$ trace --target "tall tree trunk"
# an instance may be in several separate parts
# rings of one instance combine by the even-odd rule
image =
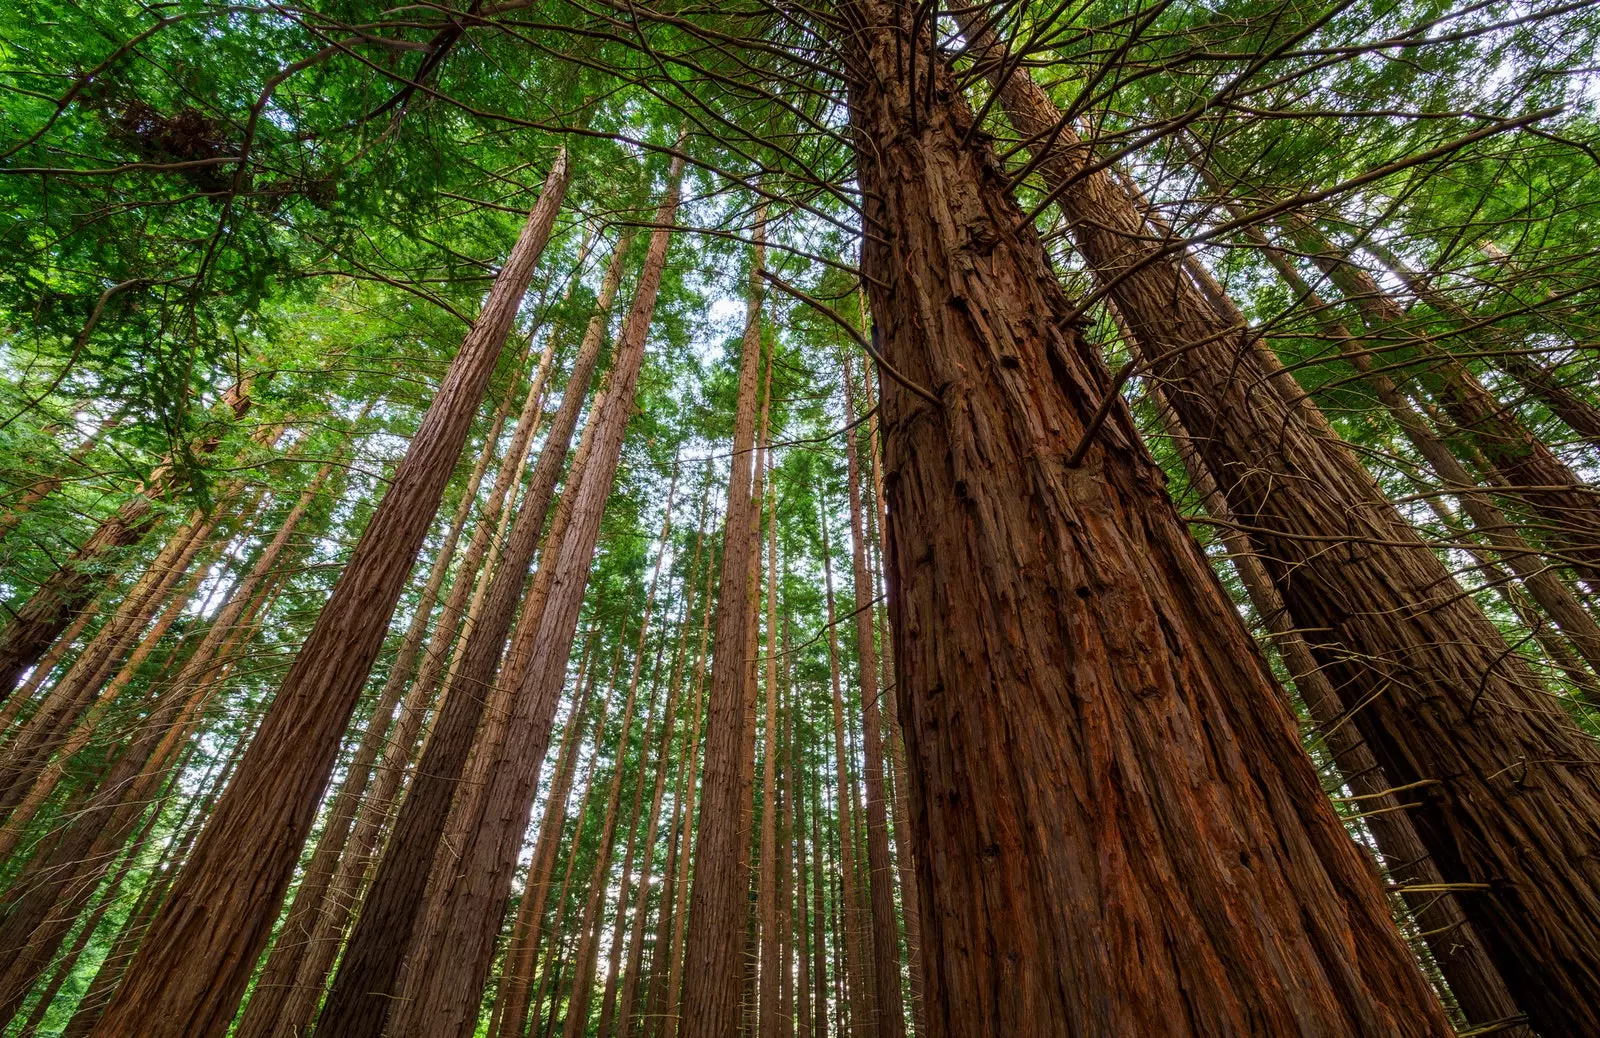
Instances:
[[[121,422],[122,414],[118,413],[102,420],[95,431],[83,439],[54,470],[20,489],[13,499],[9,500],[0,514],[0,540],[6,538],[21,522],[23,518],[34,506],[56,491],[65,482],[72,471],[82,469],[88,456],[99,444],[103,435],[115,429]]]
[[[814,781],[812,785],[811,841],[812,861],[812,899],[815,917],[812,936],[813,944],[812,960],[816,971],[812,990],[814,1002],[812,1018],[815,1038],[828,1038],[828,963],[826,942],[828,915],[824,897],[824,878],[823,843],[821,837],[821,818],[824,806],[820,793],[820,784]]]
[[[1513,411],[1495,398],[1460,360],[1432,342],[1426,332],[1410,329],[1411,319],[1400,302],[1383,290],[1372,276],[1334,245],[1312,221],[1296,213],[1281,221],[1289,236],[1305,251],[1361,315],[1371,333],[1388,337],[1393,349],[1414,353],[1418,363],[1412,375],[1489,465],[1486,474],[1500,484],[1506,494],[1537,510],[1536,534],[1555,552],[1560,552],[1592,589],[1600,588],[1600,492],[1584,484],[1573,471],[1527,429]]]
[[[777,864],[778,815],[776,806],[778,757],[780,744],[778,739],[777,600],[778,596],[777,535],[777,497],[772,481],[772,459],[769,451],[766,456],[767,483],[771,489],[767,529],[767,585],[766,608],[764,753],[762,776],[762,810],[758,880],[758,908],[760,920],[759,1038],[777,1038],[779,1023],[779,975],[780,969]]]
[[[749,557],[756,529],[751,497],[757,393],[761,349],[765,208],[759,209],[753,239],[724,531],[724,554],[717,601],[700,817],[693,856],[695,877],[690,897],[681,1004],[667,1035],[680,1033],[689,1038],[734,1038],[739,1028],[748,875],[741,866],[747,849],[747,834],[740,829],[743,770],[742,754],[750,638]]]
[[[856,430],[852,430],[846,437],[847,474],[852,543],[852,558],[859,673],[862,705],[866,822],[875,996],[878,1034],[900,1038],[905,1032],[898,936],[894,907],[893,868],[889,853],[888,817],[884,773],[876,649],[873,626],[875,586],[867,564],[867,536],[863,510]],[[846,416],[854,422],[855,411],[848,358],[844,364]]]
[[[627,421],[634,406],[644,349],[663,275],[678,203],[683,163],[675,157],[654,221],[644,266],[618,340],[612,370],[592,421],[596,430],[591,454],[575,491],[564,495],[554,524],[567,526],[560,539],[552,529],[551,544],[560,548],[541,569],[530,603],[535,599],[543,604],[528,663],[514,693],[514,709],[481,799],[482,809],[462,853],[460,878],[452,891],[442,940],[455,956],[429,975],[424,1002],[430,1007],[429,1035],[470,1034],[476,1022],[479,993],[491,966],[495,943],[536,792],[538,776],[565,675],[602,518],[619,462]]]
[[[319,1032],[347,1038],[373,1038],[381,1032],[390,1010],[392,993],[424,902],[423,895],[458,780],[466,763],[487,702],[482,690],[491,686],[545,522],[554,489],[596,364],[611,299],[602,297],[603,306],[590,319],[559,410],[553,421],[500,562],[489,583],[480,618],[467,635],[413,783],[403,803],[390,840],[354,928],[348,948],[320,1019]],[[606,281],[614,294],[627,244],[626,237],[618,243]],[[576,458],[569,484],[580,477],[581,465]],[[530,608],[539,599],[537,589],[529,597]],[[552,529],[550,545],[561,543]]]
[[[1090,153],[1065,127],[1040,170],[1061,191],[1060,203],[1091,266],[1101,273],[1154,373],[1174,387],[1172,404],[1221,485],[1237,521],[1249,526],[1292,617],[1317,656],[1393,784],[1412,791],[1411,817],[1446,881],[1461,890],[1488,890],[1461,899],[1515,997],[1542,1034],[1600,1032],[1600,1010],[1582,995],[1600,974],[1600,889],[1585,863],[1600,844],[1600,750],[1571,724],[1520,658],[1404,520],[1251,334],[1218,314],[1157,244],[1169,236],[1143,220],[1138,204],[1102,173],[1086,173]],[[1012,75],[1000,96],[1008,116],[1028,136],[1056,130],[1062,120],[1027,76]]]
[[[538,259],[548,239],[568,181],[568,157],[560,151],[544,184],[541,196],[391,482],[261,724],[252,745],[114,999],[94,1031],[97,1038],[198,1038],[226,1032],[273,922],[337,756],[340,740],[381,644],[393,610],[456,463]]]
[[[1449,1034],[1448,1023],[1394,927],[1367,864],[1350,844],[1299,744],[1295,725],[1243,625],[1170,503],[1097,354],[1075,331],[1075,314],[1030,227],[1004,193],[1004,176],[983,140],[967,140],[972,118],[943,64],[908,69],[909,55],[927,52],[927,28],[913,32],[911,4],[863,0],[842,9],[855,30],[842,44],[856,74],[847,82],[867,226],[862,262],[885,356],[909,381],[938,393],[933,407],[901,385],[883,387],[891,613],[915,813],[928,1026],[933,1034],[1096,1033]],[[1151,948],[1160,948],[1164,969],[1145,968]]]
[[[1372,752],[1351,724],[1329,679],[1318,666],[1300,633],[1293,629],[1282,601],[1246,532],[1234,525],[1221,526],[1221,535],[1233,565],[1260,620],[1265,625],[1338,770],[1355,795],[1363,825],[1371,832],[1382,868],[1393,885],[1399,889],[1421,935],[1469,1024],[1486,1026],[1520,1017],[1520,1012],[1455,895],[1433,863]],[[1234,522],[1224,498],[1195,447],[1164,400],[1157,400],[1181,461],[1207,512],[1224,524]],[[1508,1028],[1507,1035],[1528,1033],[1522,1028]]]
[[[703,593],[704,602],[692,693],[696,706],[683,772],[684,799],[676,849],[677,867],[675,906],[663,1004],[663,1025],[660,1034],[666,1038],[677,1038],[681,1019],[683,966],[686,960],[687,924],[691,903],[690,882],[692,873],[690,851],[691,835],[696,829],[696,796],[703,720],[707,712],[704,691],[706,673],[707,645],[710,640],[713,603],[711,591],[713,573],[720,578],[726,574],[726,563],[718,569],[714,551],[706,569],[706,583]],[[744,395],[743,371],[741,367],[740,397],[742,414]],[[707,481],[709,486],[711,474],[708,462]]]
[[[296,979],[319,942],[331,939],[323,924],[342,913],[327,899],[376,765],[385,748],[396,710],[416,671],[417,658],[463,530],[475,506],[482,479],[494,458],[517,383],[513,379],[495,414],[450,523],[418,597],[412,620],[398,647],[373,712],[341,784],[288,913],[250,997],[237,1031],[238,1038],[298,1037],[308,1020],[304,1013],[286,1011],[307,1001],[296,990]],[[547,348],[519,421],[512,448],[537,406],[533,404],[548,368],[551,350]],[[462,584],[470,586],[476,567],[470,548],[459,569],[452,597]],[[503,493],[498,479],[479,527],[488,525]],[[323,971],[314,977],[320,997]],[[508,466],[502,463],[499,476],[505,477]],[[441,627],[450,618],[441,614]]]
[[[832,722],[837,788],[835,803],[838,824],[840,885],[843,904],[838,925],[835,929],[836,952],[843,950],[843,966],[836,968],[848,993],[852,1036],[861,1037],[869,1027],[868,983],[865,970],[866,952],[861,946],[865,928],[860,918],[863,901],[857,891],[858,876],[855,849],[854,795],[845,733],[846,719],[842,692],[827,510],[824,501],[819,518],[822,539],[827,615],[827,639],[832,697]]]

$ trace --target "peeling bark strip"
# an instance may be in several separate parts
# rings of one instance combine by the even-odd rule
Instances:
[[[1392,783],[1425,790],[1409,815],[1447,883],[1487,884],[1491,892],[1460,898],[1519,1006],[1543,1035],[1600,1035],[1600,872],[1600,747],[1573,727],[1565,711],[1397,510],[1270,354],[1230,315],[1212,306],[1173,260],[1150,255],[1167,235],[1145,222],[1136,201],[1103,173],[1078,177],[1090,157],[1088,148],[1067,130],[1039,169],[1049,183],[1066,187],[1058,201],[1087,260],[1103,277],[1153,372],[1170,387],[1169,400],[1217,480],[1237,521],[1247,525],[1287,608]],[[1000,99],[1010,119],[1028,137],[1053,130],[1061,120],[1046,95],[1025,76],[1012,76]]]
[[[267,713],[234,778],[150,930],[119,991],[92,1033],[99,1038],[198,1038],[225,1034],[270,930],[337,756],[340,740],[383,639],[391,615],[459,456],[536,264],[549,237],[569,179],[565,150],[558,152],[539,199],[411,443],[409,449]]]
[[[908,74],[909,55],[930,50],[912,31],[910,3],[859,0],[843,7],[850,106],[866,214],[863,262],[886,356],[910,378],[939,392],[944,407],[935,411],[897,385],[882,386],[890,530],[888,568],[920,885],[928,1026],[931,1034],[1096,1034],[1449,1035],[1444,1015],[1395,929],[1370,872],[1327,803],[1291,718],[1239,618],[1164,494],[1160,477],[1120,403],[1076,470],[1063,465],[1111,383],[1094,350],[1067,321],[1072,312],[1036,238],[1004,193],[1003,175],[985,144],[961,145],[972,120],[942,65]]]

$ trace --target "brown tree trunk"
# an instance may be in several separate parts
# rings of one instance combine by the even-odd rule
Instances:
[[[823,808],[819,783],[812,782],[811,842],[812,860],[812,900],[815,916],[812,934],[813,946],[812,960],[816,971],[812,990],[814,1002],[812,1017],[815,1038],[828,1038],[828,961],[826,951],[826,940],[828,915],[825,904],[823,846],[820,827]]]
[[[667,1032],[693,1038],[735,1038],[739,1028],[748,876],[743,868],[749,840],[741,829],[745,706],[750,650],[750,552],[756,530],[751,494],[758,380],[760,360],[765,218],[764,208],[757,213],[744,327],[724,534],[724,554],[717,603],[700,818],[693,857],[695,878],[689,901],[681,1008]]]
[[[93,1033],[100,1038],[171,1038],[221,1035],[228,1028],[271,927],[337,756],[339,743],[384,636],[392,612],[456,463],[534,268],[552,229],[569,176],[565,151],[558,154],[532,213],[386,492],[270,707],[229,791],[221,801],[119,991]]]
[[[1520,1018],[1520,1012],[1459,903],[1425,849],[1377,760],[1345,714],[1336,690],[1319,667],[1304,639],[1292,627],[1285,606],[1246,533],[1235,526],[1223,525],[1220,532],[1231,561],[1261,622],[1265,625],[1338,770],[1355,795],[1363,825],[1371,832],[1381,867],[1394,887],[1399,889],[1421,935],[1469,1024],[1480,1027]],[[1157,402],[1185,470],[1210,515],[1226,525],[1234,522],[1225,500],[1194,445],[1163,400]],[[1527,1035],[1526,1028],[1507,1028],[1506,1035]],[[1409,887],[1421,892],[1403,893]]]
[[[20,523],[26,513],[60,487],[73,470],[81,470],[85,460],[98,444],[104,434],[114,429],[120,424],[121,414],[114,414],[100,422],[96,430],[81,441],[51,473],[40,477],[21,489],[0,514],[0,541],[8,536]]]
[[[1569,562],[1591,588],[1600,588],[1600,492],[1584,484],[1575,473],[1523,425],[1513,411],[1499,402],[1459,360],[1431,341],[1425,332],[1409,330],[1410,317],[1400,303],[1381,288],[1369,273],[1333,245],[1310,220],[1296,214],[1282,221],[1286,231],[1357,309],[1373,335],[1388,337],[1395,350],[1414,351],[1419,362],[1413,376],[1489,464],[1487,475],[1501,485],[1505,493],[1538,512],[1532,527],[1543,542]]]
[[[772,459],[769,451],[766,456],[767,480],[771,496],[767,526],[767,584],[766,607],[764,754],[762,777],[762,810],[758,880],[758,902],[760,942],[760,963],[758,1025],[760,1038],[777,1038],[779,1021],[779,946],[777,861],[778,813],[776,806],[779,743],[778,739],[777,602],[777,500],[772,481]],[[776,365],[769,361],[769,371]]]
[[[1040,169],[1061,190],[1060,203],[1091,266],[1101,272],[1154,373],[1174,387],[1172,404],[1218,478],[1237,521],[1248,526],[1290,611],[1334,685],[1391,781],[1417,798],[1410,817],[1448,883],[1471,894],[1461,900],[1516,998],[1542,1034],[1588,1033],[1600,1030],[1600,1015],[1582,993],[1600,976],[1600,889],[1586,863],[1600,844],[1600,753],[1546,696],[1537,679],[1309,406],[1250,335],[1216,313],[1173,262],[1155,252],[1166,235],[1143,220],[1137,203],[1102,173],[1082,175],[1089,151],[1066,130]],[[1053,107],[1026,76],[1011,76],[1001,98],[1010,119],[1029,137],[1056,129]]]
[[[724,576],[726,564],[720,569],[714,565],[714,553],[706,568],[706,583],[703,594],[704,602],[692,693],[696,706],[683,772],[684,797],[676,849],[677,874],[669,958],[663,1000],[663,1020],[660,1034],[667,1038],[676,1038],[681,1018],[683,969],[686,958],[687,921],[691,905],[690,894],[691,863],[690,846],[696,819],[695,805],[703,720],[707,710],[703,695],[706,673],[707,645],[710,640],[713,603],[711,592],[713,574]],[[740,388],[741,414],[744,400],[744,384],[741,380]],[[708,463],[707,482],[711,478]]]
[[[872,930],[874,1005],[878,1015],[875,1028],[880,1035],[897,1037],[905,1034],[898,933],[894,908],[893,870],[889,851],[888,818],[883,762],[876,646],[873,627],[875,588],[867,563],[867,537],[862,505],[861,478],[856,431],[852,430],[846,437],[847,475],[853,552],[852,557],[860,691],[862,703],[866,823],[870,917]],[[855,411],[848,358],[844,366],[846,417],[855,421]]]
[[[860,917],[863,902],[857,891],[858,874],[855,859],[854,795],[845,732],[846,723],[840,669],[827,511],[824,503],[819,517],[822,539],[827,615],[827,639],[832,697],[834,752],[837,787],[835,802],[838,825],[840,886],[843,904],[838,925],[835,929],[836,952],[843,950],[843,965],[836,968],[848,993],[852,1034],[858,1037],[869,1032],[870,1004],[865,968],[866,952],[861,946],[865,927]]]
[[[532,639],[529,660],[513,696],[515,705],[481,800],[482,807],[461,857],[460,879],[452,890],[442,940],[454,957],[430,973],[423,1000],[430,1009],[428,1035],[469,1034],[476,1022],[479,993],[492,963],[495,939],[511,887],[516,861],[537,789],[537,780],[567,666],[601,521],[619,462],[627,420],[633,409],[646,341],[665,267],[679,195],[683,160],[674,158],[663,197],[655,213],[645,263],[618,340],[612,370],[591,422],[596,431],[590,456],[577,486],[564,496],[552,527],[566,527],[560,538],[552,528],[551,545],[560,549],[548,556],[530,600],[542,603],[536,636]]]
[[[1350,844],[1299,744],[1296,728],[1238,616],[1166,497],[1123,405],[1111,399],[1103,426],[1090,427],[1113,388],[1021,211],[1004,197],[1004,176],[983,140],[967,140],[971,119],[944,64],[908,69],[909,55],[926,53],[926,29],[913,33],[911,4],[861,0],[841,12],[859,27],[842,45],[857,74],[847,81],[867,227],[862,261],[885,356],[907,380],[938,394],[933,407],[901,385],[883,387],[890,597],[916,832],[930,1033],[1211,1033],[1448,1035],[1450,1027],[1393,925],[1367,864]],[[1148,969],[1150,949],[1160,949],[1163,969]]]

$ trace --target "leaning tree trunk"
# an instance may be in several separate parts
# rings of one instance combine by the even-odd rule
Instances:
[[[1200,1033],[1448,1035],[1449,1025],[1396,930],[1370,872],[1326,800],[1288,712],[1245,628],[1166,496],[1124,406],[1112,399],[1100,426],[1094,417],[1115,390],[1025,219],[1004,194],[1005,176],[982,140],[967,140],[972,118],[944,65],[908,70],[908,56],[928,51],[908,3],[862,0],[842,9],[856,29],[842,44],[856,74],[847,81],[867,226],[862,262],[885,356],[911,385],[883,385],[891,608],[915,817],[929,1029],[933,1033]]]
[[[634,407],[646,341],[665,268],[679,196],[684,162],[675,157],[669,170],[667,186],[656,211],[645,262],[618,339],[611,374],[593,419],[596,430],[591,454],[575,492],[564,496],[560,511],[569,525],[562,538],[550,537],[559,550],[542,569],[536,594],[544,601],[528,662],[514,696],[514,708],[480,802],[482,807],[462,853],[460,878],[451,892],[443,943],[455,951],[452,960],[429,975],[423,997],[430,1010],[430,1035],[470,1035],[476,1023],[479,994],[492,964],[494,946],[537,789],[537,782],[566,670],[602,519],[618,466],[628,418]]]
[[[93,1032],[98,1038],[171,1038],[221,1035],[227,1030],[270,930],[337,757],[340,741],[383,640],[391,615],[458,458],[540,254],[547,242],[569,178],[565,151],[557,154],[538,202],[381,501],[273,701],[250,748],[112,1002]]]
[[[1293,619],[1337,689],[1390,780],[1410,791],[1412,821],[1448,883],[1473,894],[1461,899],[1518,1003],[1545,1035],[1600,1033],[1600,1009],[1585,994],[1600,974],[1600,881],[1586,864],[1600,847],[1600,752],[1548,697],[1537,678],[1414,531],[1251,334],[1217,312],[1158,244],[1169,236],[1143,219],[1139,205],[1103,173],[1086,172],[1091,152],[1069,132],[1049,99],[1024,75],[1012,75],[1000,97],[1008,117],[1027,136],[1063,131],[1039,170],[1054,187],[1087,261],[1102,276],[1153,372],[1173,387],[1170,401],[1224,490],[1236,520],[1249,526]]]

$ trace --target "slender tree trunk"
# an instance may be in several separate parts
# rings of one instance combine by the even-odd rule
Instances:
[[[905,1035],[898,933],[894,909],[893,870],[889,848],[889,827],[883,761],[876,649],[873,626],[875,586],[867,564],[867,536],[862,504],[861,477],[855,430],[846,437],[847,473],[851,522],[853,578],[855,591],[855,619],[862,705],[867,847],[874,975],[878,1033],[887,1037]],[[845,414],[853,422],[855,415],[849,363],[845,360]]]
[[[337,756],[339,742],[381,644],[392,613],[461,450],[535,266],[553,227],[569,176],[565,151],[558,153],[538,202],[392,481],[266,715],[232,785],[221,801],[119,991],[94,1031],[97,1038],[171,1038],[221,1035],[228,1028],[274,919]]]
[[[760,932],[759,1038],[777,1038],[779,1023],[779,949],[777,861],[778,813],[776,806],[779,743],[778,739],[777,602],[777,498],[773,486],[767,525],[767,585],[766,608],[764,755],[763,761],[758,904]],[[768,486],[772,487],[772,460],[769,452],[766,458]]]
[[[861,945],[861,937],[865,931],[860,918],[862,901],[857,891],[858,874],[855,861],[853,794],[845,735],[845,713],[841,681],[827,511],[824,503],[819,517],[822,538],[827,614],[827,639],[832,697],[834,752],[837,785],[836,808],[838,827],[841,898],[843,903],[835,933],[842,941],[836,944],[836,952],[843,950],[843,966],[836,968],[848,993],[852,1035],[859,1038],[868,1026],[867,981],[865,975],[865,952]]]
[[[678,866],[672,936],[664,999],[664,1019],[661,1034],[666,1038],[675,1038],[680,1029],[683,985],[682,979],[687,950],[687,924],[691,903],[691,835],[696,829],[696,813],[695,806],[703,720],[707,711],[703,695],[706,673],[707,645],[710,640],[713,602],[710,592],[713,572],[722,578],[726,576],[726,560],[720,569],[714,566],[714,557],[708,561],[701,626],[693,686],[693,695],[696,705],[684,769],[684,801],[676,851]],[[740,401],[742,414],[744,397],[743,368],[741,367]],[[735,434],[737,444],[738,426],[736,421]],[[708,464],[707,481],[711,478]],[[724,554],[727,549],[724,533]]]
[[[801,749],[798,743],[798,725],[791,720],[791,736],[789,744],[789,776],[788,797],[791,808],[791,846],[795,862],[795,937],[798,953],[796,1004],[797,1009],[796,1034],[801,1038],[812,1038],[815,1033],[812,976],[813,955],[810,888],[805,795],[806,786]],[[791,682],[790,689],[791,719],[798,706],[798,691]]]
[[[908,381],[938,393],[933,406],[901,385],[883,387],[891,613],[914,808],[930,1033],[1213,1033],[1447,1035],[1450,1027],[1394,927],[1367,864],[1349,842],[1298,742],[1296,727],[1241,621],[1166,497],[1123,405],[1110,399],[1104,425],[1091,426],[1113,388],[1021,211],[1004,197],[1003,174],[983,140],[967,140],[972,114],[955,94],[947,65],[908,69],[908,55],[926,52],[926,29],[913,33],[911,4],[860,0],[840,12],[858,27],[842,44],[856,74],[847,81],[866,225],[882,229],[863,240],[863,265],[884,355]],[[1144,968],[1151,948],[1161,948],[1162,970]]]
[[[515,691],[515,706],[481,801],[483,807],[462,855],[461,877],[452,891],[443,943],[455,950],[452,960],[430,974],[424,1000],[430,1008],[429,1035],[470,1034],[476,1022],[479,993],[492,963],[495,942],[537,788],[537,779],[565,675],[602,518],[616,472],[628,418],[633,409],[647,337],[665,267],[680,190],[683,160],[675,158],[655,218],[644,266],[618,340],[612,370],[592,421],[596,429],[591,456],[573,493],[564,494],[555,524],[567,526],[559,540],[552,529],[551,545],[560,549],[541,570],[533,595],[543,604],[527,667]]]
[[[88,456],[100,442],[102,436],[116,428],[121,422],[121,414],[115,414],[99,422],[97,430],[84,438],[50,474],[42,476],[21,489],[0,514],[0,540],[6,538],[21,522],[23,518],[34,506],[56,491],[65,482],[72,471],[82,469]]]
[[[1461,899],[1519,1004],[1542,1034],[1585,1034],[1600,1030],[1596,1007],[1583,994],[1600,974],[1600,889],[1586,863],[1600,844],[1600,753],[1549,699],[1536,678],[1310,407],[1288,391],[1287,377],[1249,335],[1216,313],[1172,261],[1154,253],[1166,234],[1144,222],[1136,202],[1101,173],[1082,175],[1089,151],[1065,131],[1040,170],[1054,186],[1087,258],[1103,275],[1155,374],[1175,387],[1172,404],[1218,478],[1237,521],[1249,526],[1287,606],[1347,707],[1392,782],[1410,791],[1410,817],[1448,883],[1472,894]],[[1052,105],[1025,76],[1011,76],[1001,99],[1012,122],[1030,136],[1058,127]]]
[[[717,602],[701,809],[693,859],[695,879],[689,901],[681,1009],[674,1014],[667,1036],[683,1033],[687,1038],[735,1038],[739,1027],[744,942],[747,834],[740,829],[746,694],[750,651],[750,552],[756,529],[751,494],[758,380],[761,349],[765,208],[758,211],[752,251],[724,532],[724,555]]]
[[[501,1034],[520,1037],[526,1028],[528,1004],[544,912],[567,813],[567,806],[576,769],[581,730],[598,677],[598,668],[585,680],[600,632],[597,624],[589,635],[583,661],[579,670],[579,686],[584,690],[568,721],[551,789],[537,839],[512,938],[498,984],[489,1033],[490,1038],[500,1038]]]

